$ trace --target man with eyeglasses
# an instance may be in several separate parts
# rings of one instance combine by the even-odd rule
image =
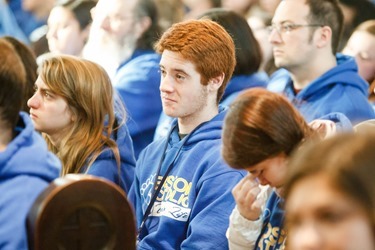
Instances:
[[[367,99],[368,85],[359,75],[356,63],[353,58],[336,53],[340,40],[343,27],[343,15],[337,0],[283,0],[277,8],[270,27],[269,40],[273,46],[273,53],[276,66],[282,68],[283,76],[271,78],[268,89],[283,92],[288,98],[299,110],[308,122],[333,112],[341,112],[350,119],[353,124],[375,117],[374,113]],[[280,76],[280,71],[274,74]]]
[[[275,85],[282,84],[281,90],[299,110],[308,122],[329,115],[345,115],[354,123],[373,118],[375,114],[367,100],[367,83],[358,75],[356,63],[353,58],[336,54],[342,28],[343,16],[336,0],[283,0],[278,6],[272,21],[272,26],[268,28],[271,34],[269,39],[273,46],[274,59],[276,66],[282,68],[275,73],[279,77],[271,79],[268,89],[275,89]],[[287,239],[287,231],[277,225],[283,225],[283,212],[277,211],[284,209],[271,198],[266,205],[267,209],[262,208],[263,212],[259,219],[253,221],[247,219],[239,213],[232,215],[230,228],[232,232],[230,245],[232,250],[249,249],[285,249],[285,236]],[[244,189],[244,195],[239,206],[247,207],[249,211],[260,208],[253,205],[254,196],[245,192],[249,189]]]
[[[153,44],[162,32],[158,25],[157,9],[153,0],[99,0],[96,6],[92,11],[93,21],[89,38],[83,53],[85,58],[95,61],[104,67],[112,78],[113,85],[119,93],[128,113],[127,125],[133,141],[135,155],[137,157],[141,150],[149,144],[153,139],[154,133],[162,108],[159,88],[160,80],[159,67],[160,55],[153,50]]]

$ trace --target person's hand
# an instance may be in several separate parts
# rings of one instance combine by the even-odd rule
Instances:
[[[336,134],[336,124],[332,121],[328,120],[324,120],[316,119],[318,120],[313,120],[313,121],[309,123],[309,125],[312,129],[316,130],[322,139],[325,139],[335,134]]]
[[[250,174],[246,176],[233,188],[232,192],[235,201],[237,205],[237,209],[242,216],[248,220],[252,220],[253,221],[257,220],[260,216],[262,212],[261,207],[264,201],[256,198],[261,191],[259,184],[255,178],[255,177]]]

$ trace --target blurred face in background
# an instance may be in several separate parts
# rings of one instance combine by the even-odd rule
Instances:
[[[49,50],[55,53],[66,54],[78,56],[80,55],[84,46],[85,42],[88,38],[89,28],[81,30],[80,25],[78,21],[70,10],[61,6],[56,6],[58,7],[53,8],[49,16],[47,24],[48,24],[48,30],[47,35]]]
[[[358,65],[358,72],[364,79],[370,83],[375,79],[375,36],[365,31],[355,31],[349,39],[347,44],[343,50],[343,53],[355,57],[356,61]]]
[[[252,16],[247,19],[248,23],[251,28],[253,33],[259,44],[261,48],[263,57],[263,62],[268,62],[272,57],[273,56],[272,45],[269,40],[269,33],[267,25],[261,17],[256,16]]]
[[[131,56],[136,46],[137,39],[141,36],[143,31],[140,27],[140,23],[135,16],[134,10],[137,2],[137,0],[131,0],[127,1],[119,0],[99,0],[95,8],[92,9],[92,15],[93,21],[91,26],[89,39],[84,51],[84,57],[100,64],[107,70],[116,70],[120,63],[121,63]],[[114,72],[107,72],[111,75]]]
[[[332,180],[326,175],[320,173],[300,179],[294,184],[286,201],[286,225],[288,232],[288,250],[315,250],[331,250],[335,249],[340,250],[375,250],[374,228],[372,228],[369,216],[358,202],[332,185]]]

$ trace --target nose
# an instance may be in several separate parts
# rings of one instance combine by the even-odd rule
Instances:
[[[164,75],[166,76],[161,76],[160,87],[159,86],[160,92],[169,93],[173,92],[173,85],[172,85],[168,75]]]
[[[268,40],[271,44],[275,44],[283,42],[282,41],[282,39],[280,34],[276,28],[274,28],[270,31]]]
[[[40,100],[39,99],[37,91],[27,102],[28,107],[34,109],[35,109],[39,108],[40,104]]]
[[[53,27],[50,27],[49,25],[48,30],[46,36],[47,39],[56,38],[57,38],[57,29]]]
[[[110,29],[110,18],[107,16],[103,16],[101,20],[100,21],[100,28],[102,28],[104,30],[109,31]]]

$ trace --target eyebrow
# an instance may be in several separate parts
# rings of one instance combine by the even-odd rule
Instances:
[[[171,71],[185,74],[185,75],[189,76],[189,74],[185,71],[181,69],[177,68],[171,68]],[[166,68],[162,65],[160,65],[158,66],[162,69],[164,69]]]
[[[55,92],[50,89],[42,87],[38,87],[38,85],[34,84],[34,88],[35,88],[41,91],[42,92],[47,92],[51,94],[57,94]]]
[[[295,23],[295,21],[289,20],[285,20],[280,22],[279,23],[279,24],[290,23]],[[273,22],[272,20],[272,24],[275,24],[274,20]]]

